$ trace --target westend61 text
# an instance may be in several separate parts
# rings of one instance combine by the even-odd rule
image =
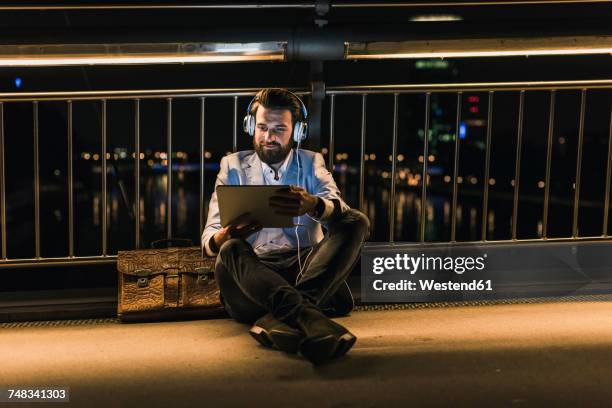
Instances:
[[[469,282],[454,282],[450,281],[446,282],[437,282],[434,280],[418,280],[418,285],[416,282],[409,280],[402,280],[395,282],[384,282],[381,280],[374,280],[372,285],[374,290],[379,291],[413,291],[417,290],[428,291],[492,291],[493,289],[491,280],[473,280]]]

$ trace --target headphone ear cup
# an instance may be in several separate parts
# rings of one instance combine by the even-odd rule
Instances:
[[[252,137],[254,136],[254,131],[255,125],[253,116],[250,114],[248,114],[244,117],[243,122],[243,129],[245,133]]]
[[[307,124],[304,122],[300,121],[296,123],[294,127],[293,138],[296,143],[300,142],[306,139]]]
[[[301,139],[301,122],[296,122],[294,126],[293,133],[293,139],[296,143],[300,141]]]

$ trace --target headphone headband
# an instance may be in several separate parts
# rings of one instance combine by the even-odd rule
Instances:
[[[296,120],[293,129],[293,140],[298,143],[306,139],[307,133],[307,127],[308,113],[305,105],[301,98],[296,94],[283,88],[283,91],[288,93],[294,97],[299,103],[302,116],[301,120]],[[255,135],[255,118],[251,111],[253,105],[256,101],[257,95],[254,96],[248,104],[246,114],[243,121],[243,130],[252,137]]]

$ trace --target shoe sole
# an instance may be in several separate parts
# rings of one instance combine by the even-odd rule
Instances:
[[[342,356],[348,352],[356,342],[356,337],[352,334],[348,332],[339,337],[332,335],[325,336],[320,338],[310,339],[306,339],[300,343],[299,350],[303,356],[316,365],[333,358],[337,358]]]
[[[298,353],[300,341],[302,340],[303,336],[296,334],[290,334],[285,332],[274,330],[268,331],[261,327],[257,326],[253,326],[249,331],[250,335],[257,341],[264,346],[269,348],[273,348],[292,354]]]
[[[249,331],[249,334],[257,341],[263,346],[273,348],[274,346],[271,339],[269,337],[267,332],[262,328],[257,326],[253,326]]]

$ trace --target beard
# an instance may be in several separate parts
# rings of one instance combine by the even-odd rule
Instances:
[[[287,156],[291,150],[291,142],[284,146],[278,143],[274,142],[266,144],[265,142],[258,144],[254,142],[254,148],[257,154],[261,161],[266,163],[270,165],[282,162]],[[268,146],[272,145],[276,146],[272,149],[265,149],[264,146]]]

